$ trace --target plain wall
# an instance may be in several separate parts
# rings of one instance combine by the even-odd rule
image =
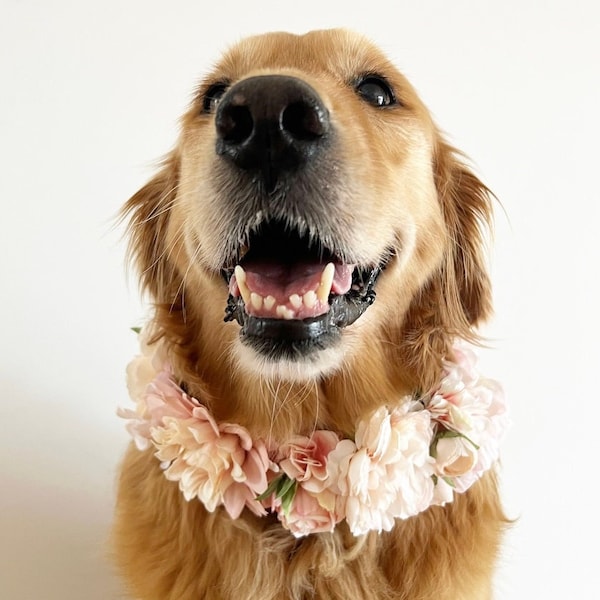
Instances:
[[[386,2],[196,2],[141,0],[100,2],[0,0],[0,310],[0,598],[8,600],[105,600],[123,597],[105,554],[113,504],[116,468],[129,438],[114,411],[128,403],[123,370],[137,348],[130,326],[142,322],[147,311],[123,270],[125,247],[113,219],[122,203],[152,175],[154,163],[176,142],[178,120],[198,80],[226,46],[247,34],[281,29],[297,32],[340,25],[363,32],[378,42],[415,85],[449,139],[472,158],[477,172],[499,197],[495,243],[490,256],[497,315],[486,330],[492,346],[482,354],[483,372],[504,382],[515,423],[503,447],[501,479],[507,513],[518,519],[504,544],[496,585],[496,599],[565,598],[582,600],[600,597],[597,558],[598,519],[595,465],[598,453],[596,404],[600,366],[598,344],[599,205],[598,178],[600,21],[597,3],[535,0]]]

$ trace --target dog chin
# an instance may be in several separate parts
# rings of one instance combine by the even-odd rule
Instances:
[[[239,369],[248,375],[268,380],[304,383],[330,375],[341,367],[345,354],[341,343],[326,348],[316,349],[309,353],[292,357],[286,356],[268,356],[260,352],[238,339],[234,345],[234,353]]]

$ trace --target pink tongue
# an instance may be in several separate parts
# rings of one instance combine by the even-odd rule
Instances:
[[[300,319],[318,316],[329,311],[329,302],[316,299],[314,302],[304,300],[306,294],[313,296],[312,292],[317,292],[326,264],[310,262],[300,262],[292,264],[285,264],[268,261],[252,261],[245,263],[246,285],[250,291],[264,298],[275,298],[274,304],[269,302],[256,305],[246,302],[246,312],[254,317]],[[335,270],[331,292],[339,295],[347,293],[351,286],[353,265],[334,264]],[[234,296],[241,296],[235,274],[230,281],[230,293]],[[292,295],[303,299],[299,306],[297,297],[295,303],[289,300]],[[285,307],[285,312],[280,308],[278,313],[278,307]]]

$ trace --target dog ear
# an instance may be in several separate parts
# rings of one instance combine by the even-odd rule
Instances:
[[[416,389],[429,390],[438,381],[442,358],[449,355],[454,337],[476,342],[478,338],[475,327],[491,315],[491,288],[485,260],[486,235],[491,227],[492,193],[466,166],[459,152],[440,139],[434,149],[433,165],[435,185],[446,228],[445,251],[440,265],[411,304],[402,326],[401,337],[404,343],[398,348],[400,354],[398,363],[407,366],[403,377],[414,376],[412,384]]]
[[[447,307],[447,326],[458,332],[465,332],[491,316],[491,286],[486,265],[485,249],[486,245],[486,236],[491,229],[492,207],[492,193],[465,165],[460,154],[445,142],[439,140],[434,157],[434,174],[439,200],[445,219],[449,241],[443,266],[441,286],[442,301]]]
[[[128,254],[130,260],[136,267],[140,276],[141,290],[149,293],[157,303],[168,302],[177,286],[175,269],[168,259],[169,248],[165,247],[168,239],[169,214],[176,197],[179,178],[179,160],[173,152],[165,158],[158,174],[154,177],[127,201],[121,212],[121,219],[128,221],[128,232],[129,237]]]

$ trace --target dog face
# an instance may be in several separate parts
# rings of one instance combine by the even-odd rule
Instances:
[[[486,189],[458,161],[439,135],[427,111],[409,83],[373,44],[347,31],[315,31],[302,36],[280,33],[248,38],[229,50],[200,86],[193,103],[183,120],[179,142],[159,175],[130,200],[125,210],[133,213],[132,244],[146,286],[158,302],[187,309],[219,348],[215,355],[232,355],[235,365],[248,372],[274,378],[302,380],[325,376],[349,365],[374,340],[400,344],[425,327],[465,331],[487,312],[488,286],[480,255],[480,226],[490,215]]]

